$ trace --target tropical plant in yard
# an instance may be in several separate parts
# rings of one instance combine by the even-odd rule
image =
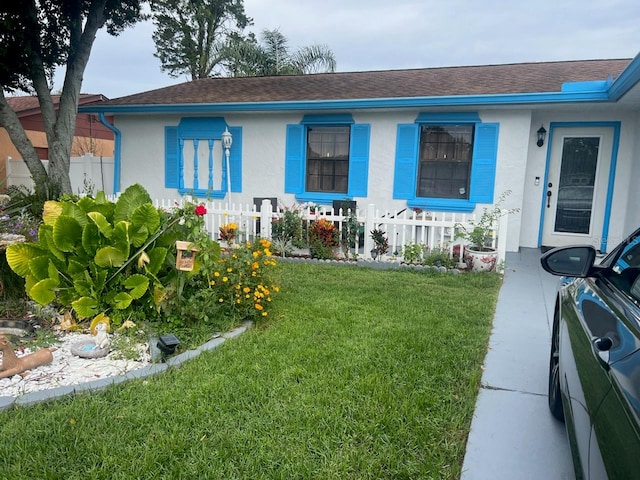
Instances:
[[[387,237],[385,232],[381,229],[375,229],[370,232],[371,237],[374,242],[374,248],[372,254],[375,250],[375,256],[380,256],[387,253],[389,250],[389,241]]]
[[[324,259],[330,259],[334,258],[334,253],[333,248],[339,245],[339,241],[338,228],[331,222],[324,218],[321,218],[310,223],[309,230],[309,245],[310,253],[313,258]]]
[[[8,247],[6,254],[9,266],[19,275],[25,278],[26,294],[41,305],[55,302],[73,310],[79,320],[107,311],[116,323],[135,310],[150,313],[157,309],[164,296],[164,287],[162,275],[171,241],[170,236],[163,236],[167,229],[166,225],[161,229],[161,213],[154,207],[148,194],[141,185],[132,185],[123,192],[115,203],[107,200],[103,191],[93,197],[45,202],[43,222],[38,231],[38,241],[15,244]]]

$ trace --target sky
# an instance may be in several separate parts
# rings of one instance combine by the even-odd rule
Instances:
[[[636,0],[539,0],[526,2],[514,0],[244,0],[246,14],[253,19],[253,25],[246,30],[259,34],[262,30],[278,28],[288,40],[291,50],[314,44],[325,44],[335,55],[338,72],[457,66],[588,59],[634,58],[640,51],[640,3]],[[113,98],[155,89],[188,81],[188,77],[172,78],[160,70],[160,62],[154,55],[153,26],[152,22],[143,22],[115,37],[99,31],[84,77],[82,93],[98,93]],[[58,76],[56,83],[61,85],[62,77]]]

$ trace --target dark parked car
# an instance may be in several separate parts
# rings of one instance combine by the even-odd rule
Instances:
[[[596,252],[592,246],[560,247],[543,254],[541,262],[544,269],[552,274],[563,276],[555,304],[549,371],[549,385],[548,402],[552,415],[565,422],[572,453],[576,479],[640,479],[640,229],[599,262],[596,262]]]

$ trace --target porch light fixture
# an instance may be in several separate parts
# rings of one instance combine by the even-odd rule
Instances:
[[[226,160],[227,176],[227,187],[229,198],[228,197],[229,205],[229,209],[231,209],[231,182],[230,159],[230,149],[232,145],[232,135],[225,126],[225,132],[223,132],[221,138],[222,146],[224,150]]]
[[[543,147],[547,132],[543,125],[537,131],[537,146],[539,147]]]

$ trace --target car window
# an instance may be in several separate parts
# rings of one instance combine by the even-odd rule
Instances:
[[[637,237],[623,247],[621,252],[613,265],[606,275],[616,286],[635,301],[640,302],[640,237]]]

